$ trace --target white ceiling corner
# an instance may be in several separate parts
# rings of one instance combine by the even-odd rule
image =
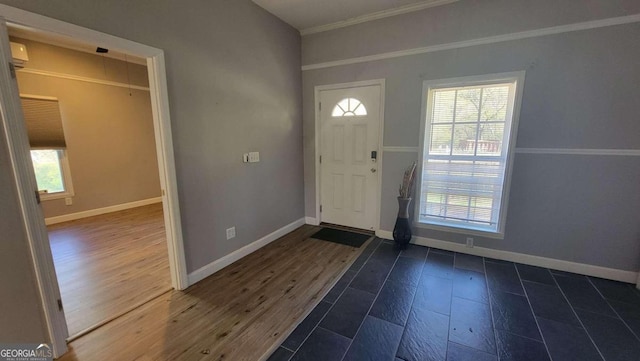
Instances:
[[[459,0],[334,0],[252,0],[258,5],[297,29],[304,35],[339,28],[382,18],[420,10],[427,8],[454,2]]]

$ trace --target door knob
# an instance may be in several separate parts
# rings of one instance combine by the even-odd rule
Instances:
[[[374,173],[377,171],[375,168],[371,168],[371,172]]]

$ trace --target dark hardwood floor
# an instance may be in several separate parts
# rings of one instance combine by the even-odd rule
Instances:
[[[63,361],[76,360],[214,360],[253,361],[267,358],[271,352],[323,297],[364,249],[310,238],[320,227],[303,226],[192,286],[185,291],[170,291],[117,319],[70,343],[70,351],[59,359]]]

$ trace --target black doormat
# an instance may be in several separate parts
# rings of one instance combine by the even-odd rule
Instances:
[[[371,236],[371,235],[362,234],[346,231],[329,228],[324,228],[312,235],[311,238],[319,239],[350,246],[358,248],[362,246]]]

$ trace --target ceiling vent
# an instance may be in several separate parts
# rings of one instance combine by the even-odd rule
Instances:
[[[14,66],[21,68],[23,68],[26,63],[29,60],[26,46],[23,44],[12,42],[10,42],[11,50]]]

